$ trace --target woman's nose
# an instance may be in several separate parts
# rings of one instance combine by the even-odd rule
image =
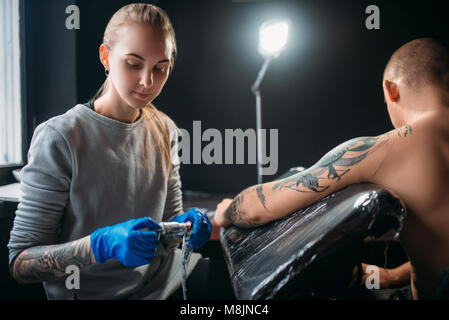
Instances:
[[[141,80],[141,82],[140,84],[147,88],[151,87],[153,84],[153,72],[149,72],[151,73],[145,73]]]

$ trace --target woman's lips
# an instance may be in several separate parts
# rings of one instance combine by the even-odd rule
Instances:
[[[133,91],[134,94],[141,99],[144,99],[149,97],[149,94],[142,94],[135,91]]]

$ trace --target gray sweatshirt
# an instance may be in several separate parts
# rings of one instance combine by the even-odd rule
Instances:
[[[50,119],[36,127],[28,154],[28,164],[21,170],[21,195],[8,246],[10,269],[18,255],[25,249],[36,246],[64,243],[85,237],[98,228],[112,225],[138,217],[149,216],[159,223],[183,211],[178,151],[178,129],[166,115],[163,120],[170,135],[173,173],[170,177],[162,154],[157,151],[149,130],[149,125],[143,116],[131,124],[120,122],[100,115],[86,105],[78,104],[64,114]],[[135,268],[124,267],[118,260],[111,259],[103,264],[91,265],[80,270],[80,289],[66,289],[65,277],[43,283],[49,299],[164,299],[180,286],[180,250],[173,246],[165,246],[161,242],[150,264]],[[198,255],[192,255],[189,273],[199,259]]]

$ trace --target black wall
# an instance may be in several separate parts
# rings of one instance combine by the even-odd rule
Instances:
[[[376,135],[392,129],[384,103],[381,85],[383,68],[393,52],[404,43],[419,37],[434,37],[448,41],[448,23],[445,16],[444,1],[360,1],[356,0],[336,1],[233,1],[228,0],[202,1],[153,1],[168,12],[175,28],[179,53],[174,72],[155,104],[170,116],[180,127],[192,131],[192,120],[202,120],[202,131],[217,127],[223,134],[225,128],[255,128],[255,101],[250,89],[263,62],[257,50],[258,26],[267,19],[286,17],[292,21],[291,36],[287,47],[280,57],[272,62],[262,86],[263,128],[279,130],[279,175],[294,165],[310,166],[332,147],[355,136]],[[101,85],[105,77],[98,56],[98,50],[106,24],[113,13],[122,6],[133,1],[89,0],[68,1],[54,0],[26,1],[26,18],[29,127],[30,133],[34,114],[37,124],[69,109],[75,104],[87,101]],[[256,165],[183,165],[181,170],[184,189],[219,192],[236,192],[256,182]],[[81,14],[81,30],[67,30],[65,26],[65,7],[70,4],[78,4]],[[380,30],[367,30],[365,26],[365,8],[373,3],[380,8]],[[266,176],[265,181],[275,177]]]
[[[74,3],[74,1],[66,0],[24,0],[22,4],[22,25],[23,54],[25,58],[24,67],[24,84],[26,107],[25,113],[27,126],[25,134],[26,144],[29,146],[34,128],[40,123],[67,110],[70,106],[75,104],[77,100],[75,47],[76,33],[65,28],[66,14],[66,7]]]

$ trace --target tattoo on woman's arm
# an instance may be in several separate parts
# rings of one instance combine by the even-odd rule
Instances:
[[[96,261],[90,246],[90,236],[67,243],[55,245],[33,247],[22,252],[16,259],[14,265],[14,278],[18,281],[23,283],[34,282],[39,282],[53,279],[67,275],[66,270],[67,266],[71,265],[75,265],[80,268],[96,263]]]

